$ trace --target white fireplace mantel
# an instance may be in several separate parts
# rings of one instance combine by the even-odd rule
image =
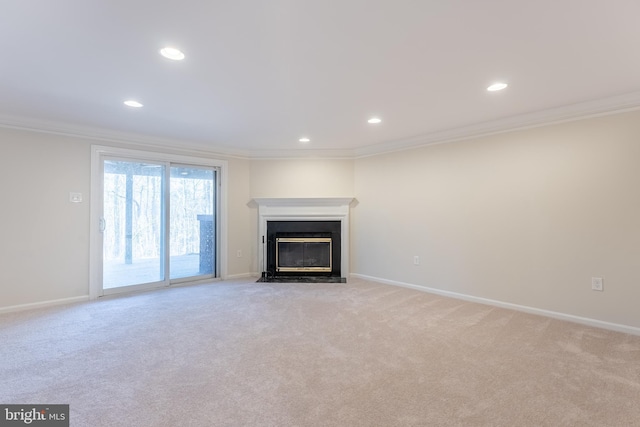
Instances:
[[[341,225],[341,276],[347,278],[349,274],[349,213],[351,204],[356,200],[353,198],[253,198],[258,207],[258,261],[259,271],[264,271],[265,255],[265,244],[268,221],[340,221]]]

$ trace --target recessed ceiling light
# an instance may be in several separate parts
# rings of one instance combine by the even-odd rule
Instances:
[[[165,57],[166,58],[173,60],[183,60],[185,57],[184,53],[178,49],[171,47],[166,47],[160,50],[161,55]]]
[[[140,102],[133,100],[126,100],[128,101],[124,101],[124,104],[130,107],[136,108],[140,108],[144,106]]]
[[[307,143],[310,142],[310,139],[306,137],[303,137],[299,139],[299,142],[303,143]]]
[[[381,123],[382,120],[380,118],[376,117],[373,117],[368,120],[368,123],[373,124],[377,124]]]
[[[505,89],[508,85],[505,83],[498,82],[493,84],[488,87],[487,86],[487,91],[499,91]]]

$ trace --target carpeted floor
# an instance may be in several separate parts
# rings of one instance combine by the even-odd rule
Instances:
[[[94,302],[0,315],[0,404],[59,403],[70,404],[72,426],[579,426],[640,426],[640,337],[623,334],[355,279],[343,284],[256,283],[247,279],[106,298]]]

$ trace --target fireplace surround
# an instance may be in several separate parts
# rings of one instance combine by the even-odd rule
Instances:
[[[258,206],[258,265],[262,274],[261,281],[345,282],[349,272],[349,213],[353,198],[257,198],[253,200]]]

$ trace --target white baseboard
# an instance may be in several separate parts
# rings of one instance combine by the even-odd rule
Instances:
[[[11,306],[5,307],[0,308],[0,314],[5,313],[21,311],[54,306],[74,303],[83,302],[89,301],[89,297],[87,294],[86,296],[74,297],[47,301],[32,303]]]
[[[227,275],[224,280],[229,279],[237,279],[252,278],[256,278],[260,277],[260,273],[240,273],[242,274]]]
[[[369,276],[361,274],[352,273],[351,276],[362,279],[395,286],[403,287],[434,294],[472,302],[504,308],[536,315],[558,319],[604,329],[636,335],[640,336],[640,328],[626,325],[619,324],[552,311],[494,300],[457,293],[424,286]]]

